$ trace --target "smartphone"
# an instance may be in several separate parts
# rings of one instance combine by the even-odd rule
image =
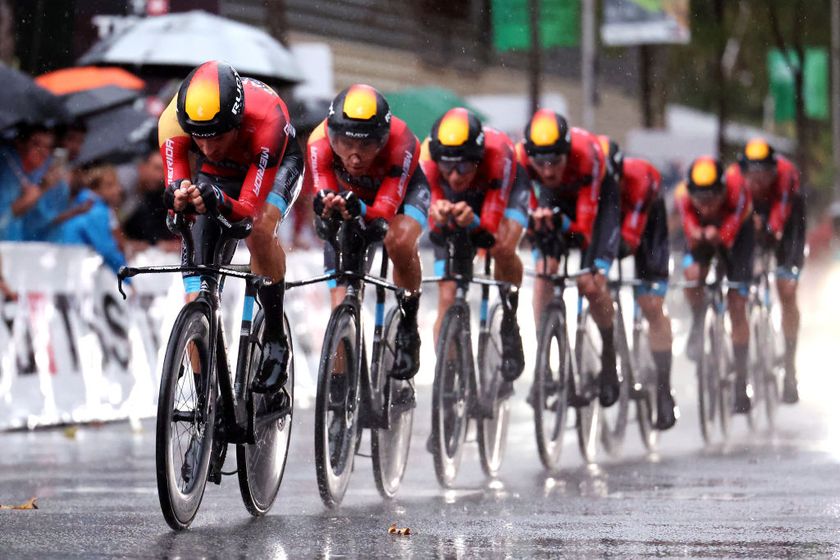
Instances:
[[[59,147],[54,149],[53,153],[52,162],[52,167],[65,166],[68,162],[68,150],[65,148]]]

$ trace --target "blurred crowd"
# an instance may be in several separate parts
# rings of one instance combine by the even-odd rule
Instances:
[[[78,164],[76,160],[88,133],[84,123],[80,122],[54,129],[31,125],[21,128],[14,137],[0,144],[0,241],[23,242],[39,242],[85,245],[96,251],[114,272],[135,254],[151,247],[164,251],[176,252],[180,250],[180,242],[166,227],[166,211],[163,201],[163,162],[158,148],[156,129],[149,134],[147,150],[133,161],[117,165],[106,163]],[[296,206],[289,232],[291,245],[305,248],[311,244],[311,217],[307,214],[311,204],[301,200]],[[305,135],[301,135],[300,141],[305,142]]]

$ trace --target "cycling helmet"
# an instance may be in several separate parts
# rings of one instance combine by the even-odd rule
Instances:
[[[453,108],[440,117],[433,125],[430,135],[429,149],[432,159],[437,162],[457,162],[466,161],[479,162],[483,158],[485,146],[485,140],[481,121],[475,114],[464,108]]]
[[[542,109],[535,112],[525,130],[524,135],[525,139],[524,144],[526,152],[529,156],[542,155],[559,155],[568,154],[571,149],[571,136],[568,124],[564,117],[553,111],[546,109]]]
[[[687,186],[689,195],[693,197],[700,197],[723,194],[726,184],[722,166],[719,160],[710,156],[702,156],[693,161],[688,171]]]
[[[244,112],[244,90],[242,81],[235,69],[224,63],[216,61],[209,61],[195,68],[182,83],[178,92],[176,107],[177,118],[182,129],[191,136],[208,137],[219,135],[238,127],[241,123]]]
[[[338,136],[344,136],[355,139],[377,141],[381,147],[387,142],[390,132],[391,112],[388,104],[384,96],[371,86],[362,84],[355,84],[340,92],[332,102],[329,108],[326,127],[331,143]]]
[[[738,163],[743,171],[770,169],[774,168],[777,162],[775,151],[763,138],[753,138],[746,145],[743,152],[738,155]]]
[[[623,165],[624,155],[618,144],[605,135],[599,135],[598,138],[600,145],[606,159],[617,177],[621,177],[623,173]]]

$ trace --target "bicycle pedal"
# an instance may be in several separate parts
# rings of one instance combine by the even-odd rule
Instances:
[[[568,397],[568,405],[576,408],[580,408],[584,407],[589,406],[593,399],[588,397],[575,394],[570,394]]]

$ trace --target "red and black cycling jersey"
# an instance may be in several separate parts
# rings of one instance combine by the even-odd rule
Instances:
[[[793,199],[799,192],[800,184],[800,175],[798,170],[792,162],[778,154],[777,159],[775,180],[766,190],[760,191],[753,189],[751,191],[755,211],[766,218],[768,226],[773,233],[779,234],[783,232],[786,224],[791,215]]]
[[[345,169],[340,159],[332,150],[326,130],[326,119],[314,130],[308,141],[306,159],[309,172],[305,175],[305,188],[313,192],[324,190],[336,192],[349,190],[355,193],[366,204],[364,216],[367,221],[382,217],[389,222],[402,206],[409,183],[418,166],[420,151],[420,143],[416,137],[402,120],[396,117],[391,117],[389,138],[386,144],[377,155],[368,173],[360,177],[354,177]]]
[[[638,247],[647,223],[652,203],[659,197],[661,185],[661,175],[654,165],[645,160],[636,158],[624,158],[623,163],[623,169],[620,184],[621,216],[622,223],[621,228],[622,239],[629,249],[634,252]]]
[[[256,216],[272,189],[280,162],[285,158],[290,141],[294,143],[294,132],[285,103],[271,88],[257,80],[245,78],[243,82],[244,94],[244,112],[242,122],[237,132],[237,138],[231,150],[222,161],[211,161],[202,155],[190,136],[179,125],[176,112],[177,94],[159,118],[159,134],[160,150],[164,161],[166,185],[191,179],[189,155],[191,151],[198,154],[198,171],[208,175],[228,179],[242,179],[242,186],[236,198],[225,192],[225,206],[230,208],[230,218],[237,220]]]
[[[570,132],[571,136],[571,147],[563,173],[560,186],[551,188],[542,185],[522,142],[516,145],[517,159],[527,171],[532,182],[532,189],[530,206],[532,210],[538,207],[559,207],[572,221],[569,232],[580,235],[587,244],[591,241],[595,219],[597,215],[600,189],[605,176],[605,158],[597,137],[588,131],[578,128],[572,128]]]
[[[723,203],[714,215],[703,216],[694,204],[686,189],[678,188],[675,198],[676,205],[680,212],[685,235],[690,245],[695,234],[699,232],[705,226],[716,226],[719,230],[721,241],[725,248],[730,249],[734,243],[738,233],[751,214],[752,210],[752,201],[750,193],[742,176],[737,168],[737,164],[733,164],[726,172],[725,177],[726,190]]]
[[[489,233],[495,234],[504,215],[516,177],[516,168],[514,144],[506,134],[492,128],[484,126],[483,130],[485,143],[484,155],[478,166],[474,180],[465,192],[455,193],[441,174],[436,163],[432,159],[427,148],[429,140],[425,140],[421,157],[421,165],[430,185],[432,205],[438,200],[467,201],[479,220],[478,226]]]

